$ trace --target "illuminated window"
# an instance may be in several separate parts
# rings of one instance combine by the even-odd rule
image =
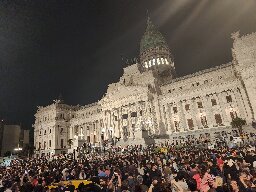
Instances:
[[[170,63],[168,61],[165,57],[165,63],[168,64]]]
[[[157,58],[157,64],[160,65],[161,63],[159,58]]]
[[[161,58],[161,64],[164,64],[164,60],[165,59]]]
[[[151,61],[150,59],[148,66],[149,67],[151,67]]]
[[[155,59],[153,59],[153,64],[151,65],[155,65]]]
[[[145,68],[148,68],[148,65],[146,61],[145,64]]]

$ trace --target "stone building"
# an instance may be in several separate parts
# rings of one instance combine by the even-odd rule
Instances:
[[[15,148],[25,148],[25,146],[29,144],[29,130],[22,129],[20,125],[5,124],[4,121],[1,121],[0,126],[0,156],[4,156],[7,153],[14,153],[15,155]]]
[[[175,70],[174,60],[169,48],[164,38],[150,20],[148,20],[147,27],[140,43],[140,61],[124,68],[124,73],[118,82],[109,85],[105,95],[98,102],[84,106],[70,106],[57,101],[46,107],[40,107],[35,115],[36,118],[34,126],[35,130],[35,145],[37,150],[41,153],[49,154],[49,152],[55,153],[66,152],[68,148],[73,149],[85,142],[100,146],[106,140],[113,140],[128,141],[122,144],[133,144],[142,138],[142,134],[144,129],[148,135],[166,135],[170,137],[201,132],[204,133],[220,130],[228,129],[233,118],[240,117],[246,120],[248,127],[250,127],[252,122],[255,118],[256,104],[256,59],[256,33],[254,33],[240,37],[238,32],[231,35],[234,41],[232,50],[233,60],[229,63],[181,77],[177,77]]]

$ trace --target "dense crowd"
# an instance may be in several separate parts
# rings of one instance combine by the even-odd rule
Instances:
[[[80,192],[84,191],[120,192],[184,192],[188,191],[199,192],[251,192],[256,191],[256,159],[255,146],[251,146],[247,145],[242,147],[230,148],[226,146],[218,146],[214,149],[200,148],[188,144],[178,148],[173,144],[165,143],[157,146],[151,145],[146,147],[140,146],[129,146],[108,151],[102,154],[94,153],[86,154],[78,159],[68,156],[61,155],[56,158],[50,159],[46,157],[38,158],[26,158],[13,160],[10,167],[0,167],[0,191],[13,192],[19,191],[23,192],[40,192],[55,191],[59,192],[76,191]],[[82,183],[76,188],[71,181],[76,180],[90,180],[94,182],[86,185]],[[56,188],[48,188],[53,183],[59,183]],[[70,181],[68,185],[64,185],[63,181]]]

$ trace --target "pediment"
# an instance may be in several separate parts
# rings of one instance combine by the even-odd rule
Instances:
[[[121,100],[125,98],[133,97],[134,96],[138,95],[147,94],[148,88],[144,86],[137,86],[139,85],[133,86],[127,86],[120,84],[114,89],[108,89],[107,93],[106,94],[100,101],[102,103],[110,101]]]

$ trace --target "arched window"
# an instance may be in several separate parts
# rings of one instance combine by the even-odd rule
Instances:
[[[157,58],[157,64],[160,65],[161,63],[159,58]]]
[[[161,58],[161,64],[164,64],[164,58]]]
[[[151,60],[150,60],[148,65],[150,69],[151,65]]]
[[[145,68],[148,68],[148,65],[146,61],[145,64]]]
[[[155,59],[153,59],[153,64],[151,65],[155,65]]]

